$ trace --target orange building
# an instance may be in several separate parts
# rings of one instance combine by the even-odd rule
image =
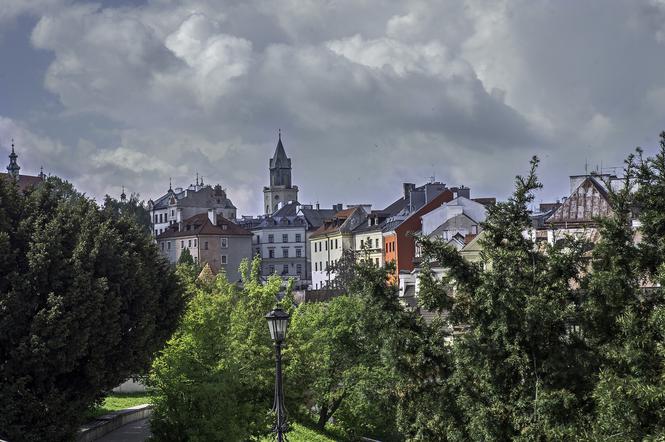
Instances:
[[[401,271],[413,271],[416,251],[415,238],[411,235],[418,232],[422,229],[422,216],[445,203],[454,199],[455,195],[452,190],[447,188],[442,183],[430,183],[418,188],[412,185],[405,184],[404,211],[387,221],[383,229],[384,262],[388,263],[392,262],[395,266],[395,274],[391,276],[391,282],[397,283]],[[414,193],[421,193],[423,198],[420,204],[407,204],[406,201],[414,201]]]

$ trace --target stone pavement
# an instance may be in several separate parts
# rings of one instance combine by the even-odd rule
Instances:
[[[98,442],[143,442],[151,435],[149,427],[149,419],[147,418],[130,423],[118,428],[112,432],[99,439]]]

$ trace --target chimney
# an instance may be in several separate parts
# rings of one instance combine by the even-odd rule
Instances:
[[[410,196],[411,190],[412,192],[415,188],[415,184],[413,183],[403,183],[403,187],[404,197],[405,201],[408,201]]]
[[[215,225],[217,224],[217,220],[216,213],[214,209],[208,209],[208,218],[213,225]]]
[[[320,210],[320,205],[317,201],[316,206],[316,210]]]

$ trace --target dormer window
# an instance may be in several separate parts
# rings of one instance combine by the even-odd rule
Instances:
[[[228,226],[226,224],[222,224],[222,230],[227,230]]]

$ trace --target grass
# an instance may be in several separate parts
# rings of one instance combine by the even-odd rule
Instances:
[[[105,399],[101,405],[90,410],[86,416],[87,420],[92,420],[95,418],[111,412],[120,410],[139,405],[151,403],[151,396],[146,393],[113,393]]]
[[[347,439],[337,434],[335,430],[321,432],[313,427],[313,424],[309,425],[296,422],[289,422],[290,431],[287,434],[289,442],[338,442],[347,441]],[[274,435],[263,437],[260,442],[270,442],[274,441]]]

